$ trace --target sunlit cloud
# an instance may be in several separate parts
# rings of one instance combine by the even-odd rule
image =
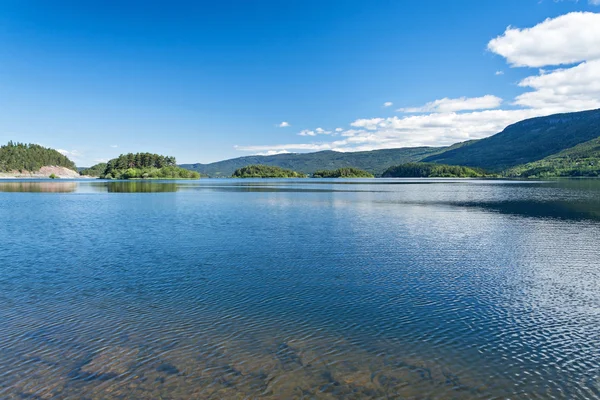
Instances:
[[[503,34],[491,40],[488,45],[488,50],[504,58],[510,67],[540,68],[517,84],[525,91],[507,102],[493,94],[477,97],[443,98],[429,102],[422,106],[401,108],[402,116],[361,118],[349,122],[351,129],[335,128],[335,140],[311,142],[253,146],[238,146],[238,150],[257,153],[275,151],[299,152],[329,150],[342,151],[354,151],[423,146],[443,146],[474,139],[481,139],[500,132],[509,125],[525,119],[558,113],[600,108],[600,14],[590,13],[571,13],[552,19],[548,19],[530,28],[507,28]],[[298,135],[315,138],[331,132],[321,128],[311,130],[303,130]],[[497,71],[495,75],[502,75],[504,71]]]
[[[469,98],[463,97],[454,99],[444,98],[430,102],[421,107],[402,108],[397,111],[408,113],[436,113],[455,112],[471,110],[493,109],[499,107],[502,102],[501,98],[491,95],[485,95],[485,96],[473,98]]]
[[[73,150],[57,149],[58,152],[67,157],[73,159],[78,159],[83,155],[77,150]]]
[[[520,29],[509,26],[504,33],[488,43],[488,50],[505,58],[512,67],[534,67],[538,68],[546,66],[567,65],[589,60],[594,60],[600,58],[600,14],[588,12],[573,12],[553,19],[549,19],[531,28]]]

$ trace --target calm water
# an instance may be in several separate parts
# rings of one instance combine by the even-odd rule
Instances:
[[[537,182],[380,180],[352,181],[203,180],[198,182],[40,182],[0,181],[0,399],[60,399],[343,398],[480,399],[495,398],[600,398],[600,181]]]

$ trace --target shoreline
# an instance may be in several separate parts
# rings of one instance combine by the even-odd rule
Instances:
[[[0,179],[47,179],[51,180],[53,175],[56,179],[73,179],[81,177],[78,172],[65,167],[57,166],[43,166],[37,171],[15,170],[4,172],[0,172]]]

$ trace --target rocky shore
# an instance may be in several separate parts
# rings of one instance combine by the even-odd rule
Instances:
[[[48,178],[52,175],[58,178],[67,179],[72,179],[81,178],[78,172],[72,170],[64,167],[54,166],[45,166],[36,171],[28,171],[24,170],[20,171],[17,170],[8,172],[0,172],[0,179],[22,179],[26,178],[41,179]]]

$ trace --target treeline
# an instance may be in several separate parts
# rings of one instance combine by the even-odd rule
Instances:
[[[374,178],[374,175],[366,171],[357,168],[351,167],[346,167],[333,170],[320,170],[313,173],[313,178]]]
[[[95,177],[99,177],[105,173],[107,165],[107,163],[99,163],[89,168],[83,169],[79,171],[80,175],[83,176]]]
[[[110,173],[115,170],[124,170],[130,168],[136,168],[140,169],[145,168],[156,168],[158,169],[170,166],[176,166],[176,161],[175,157],[165,156],[148,153],[130,153],[121,155],[117,158],[110,160],[107,164],[107,172]]]
[[[11,141],[8,144],[0,147],[0,172],[19,171],[26,171],[35,172],[45,166],[52,166],[65,167],[76,171],[76,165],[69,159],[58,151],[35,144],[31,144],[15,143]]]
[[[200,178],[200,174],[194,171],[190,171],[177,166],[175,157],[165,156],[148,153],[128,153],[120,156],[107,162],[106,164],[98,164],[80,172],[81,175],[96,176],[106,179],[196,179]]]
[[[232,176],[234,178],[306,178],[307,175],[294,171],[274,166],[258,165],[249,165],[235,170]]]
[[[113,170],[112,172],[104,174],[101,178],[108,179],[199,179],[201,175],[197,172],[188,170],[174,166],[169,166],[161,168],[155,168],[151,167],[145,168],[129,168],[125,170]]]
[[[406,178],[444,177],[447,178],[466,178],[489,177],[490,175],[483,170],[461,166],[448,165],[428,163],[408,163],[388,168],[381,177]]]
[[[507,177],[518,178],[566,178],[570,177],[574,178],[593,177],[600,177],[600,165],[596,165],[590,164],[583,167],[579,166],[575,168],[561,168],[553,166],[534,167],[515,174],[509,173],[506,174]]]
[[[522,165],[512,168],[505,172],[505,176],[521,178],[541,178],[564,177],[600,177],[600,137],[593,140],[580,144],[574,147],[538,161]]]

